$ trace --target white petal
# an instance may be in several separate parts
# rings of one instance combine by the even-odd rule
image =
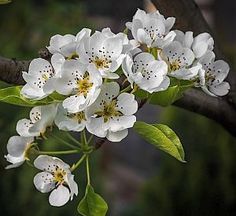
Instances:
[[[51,63],[55,71],[55,75],[56,77],[60,76],[61,72],[61,70],[62,66],[65,61],[65,57],[62,55],[58,53],[54,54],[53,55],[51,58]]]
[[[214,62],[214,68],[213,66],[214,72],[216,77],[215,78],[214,84],[218,84],[222,82],[227,76],[229,72],[230,69],[228,63],[222,60],[218,60]]]
[[[90,133],[95,135],[99,137],[105,137],[107,135],[107,131],[109,127],[108,123],[104,123],[104,119],[101,117],[97,118],[91,118],[89,123],[86,126],[87,129]]]
[[[52,191],[49,197],[49,201],[50,205],[57,207],[58,207],[62,206],[68,202],[70,198],[70,194],[68,188],[64,187],[66,186],[61,185],[60,184],[57,188]]]
[[[78,123],[78,120],[68,117],[67,114],[66,110],[61,106],[59,108],[55,119],[55,123],[60,130],[71,131],[82,131],[85,127],[86,123],[87,122],[83,121],[80,123]]]
[[[75,95],[71,96],[65,99],[62,104],[63,104],[63,106],[68,112],[73,113],[79,112],[84,110],[85,109],[87,105],[86,100],[83,95]]]
[[[133,94],[123,93],[119,95],[117,99],[117,105],[119,110],[125,115],[131,115],[137,112],[138,106],[138,104]]]
[[[25,137],[35,136],[39,136],[41,134],[37,132],[35,133],[31,133],[29,132],[29,128],[32,127],[33,123],[28,119],[22,119],[17,122],[16,130],[19,135]]]
[[[165,25],[165,33],[168,33],[173,26],[175,22],[176,18],[172,17],[168,17],[165,21],[164,23]]]
[[[133,126],[136,121],[136,117],[133,115],[129,115],[131,116],[126,116],[112,117],[114,118],[110,119],[109,124],[109,130],[113,132],[121,131],[122,130],[133,127]]]
[[[76,195],[77,197],[78,193],[78,186],[76,182],[74,180],[74,175],[69,174],[68,177],[68,182],[67,182],[70,189],[71,196],[71,200],[72,200],[74,195]]]
[[[40,192],[45,193],[49,192],[53,189],[55,188],[55,184],[53,180],[53,175],[51,173],[47,172],[41,172],[37,174],[35,175],[37,176],[35,176],[33,181],[35,186]]]
[[[125,130],[114,132],[109,131],[106,137],[109,141],[114,142],[119,142],[123,139],[128,135],[128,129],[125,129]]]
[[[55,166],[57,166],[65,170],[70,168],[71,167],[60,159],[55,157],[53,157],[46,155],[41,155],[37,157],[34,162],[34,166],[38,169],[50,172],[53,172],[55,170]]]
[[[24,160],[23,160],[19,162],[14,162],[14,163],[6,166],[5,169],[9,169],[16,168],[20,166],[24,163]],[[9,162],[10,162],[10,161],[9,160]]]
[[[123,48],[123,44],[121,39],[116,37],[111,37],[113,38],[109,38],[104,41],[103,46],[108,53],[109,51],[109,55],[110,55],[112,60],[117,59],[121,54]]]
[[[150,37],[144,30],[145,29],[138,29],[137,32],[137,39],[140,43],[145,44],[149,47],[150,47],[152,43],[152,39]]]
[[[229,83],[227,82],[223,82],[218,85],[214,85],[209,87],[209,90],[213,93],[218,96],[223,96],[227,94],[228,94],[230,87]]]
[[[35,123],[40,120],[42,115],[42,111],[41,110],[42,106],[37,106],[33,108],[32,108],[30,112],[30,120],[33,122],[31,123]]]
[[[151,90],[151,92],[157,92],[166,90],[169,86],[170,85],[170,81],[169,77],[166,76],[165,78],[159,86]]]
[[[39,100],[44,98],[48,96],[46,95],[48,94],[44,93],[43,89],[39,89],[33,88],[28,84],[26,84],[26,86],[25,84],[21,90],[21,94],[22,96],[30,99]]]
[[[33,75],[39,75],[41,71],[42,72],[48,73],[51,68],[52,71],[52,67],[51,64],[46,60],[41,58],[37,58],[32,60],[29,66],[28,73],[28,74]]]
[[[91,33],[91,29],[85,28],[84,28],[79,32],[77,33],[76,38],[77,43],[81,41],[84,37],[89,37]]]
[[[23,156],[21,155],[25,153],[24,152],[29,144],[33,142],[33,137],[23,137],[17,136],[13,136],[8,140],[7,149],[8,153],[12,156],[17,157]]]

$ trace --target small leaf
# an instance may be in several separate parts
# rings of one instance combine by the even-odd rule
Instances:
[[[86,216],[105,216],[108,209],[108,207],[106,203],[103,198],[99,195],[95,193],[93,188],[91,185],[87,185],[86,190],[85,196],[84,197],[80,202],[78,206],[78,211],[81,215]]]
[[[48,96],[48,97],[41,100],[30,100],[24,97],[20,94],[22,87],[23,86],[11,86],[13,87],[3,88],[5,89],[0,89],[0,102],[3,102],[15,105],[29,107],[44,105],[60,102],[64,100],[65,98],[64,96],[59,94],[55,92]]]
[[[148,93],[148,92],[141,89],[137,90],[134,94],[137,98],[141,99],[145,99],[150,97],[150,93]]]
[[[134,128],[138,134],[144,138],[144,139],[158,148],[174,157],[178,160],[182,162],[186,162],[184,159],[185,156],[183,147],[178,137],[174,131],[167,126],[162,124],[153,124],[153,125],[138,121],[138,122],[135,123]]]
[[[11,0],[0,0],[0,6],[2,4],[6,4],[11,3]]]
[[[171,84],[169,88],[167,90],[155,93],[151,96],[149,103],[164,106],[168,106],[172,104],[183,96],[183,92],[189,88],[193,86],[193,84],[191,81],[183,80],[178,80],[174,78],[171,78]]]
[[[179,89],[178,85],[176,85],[168,88],[167,90],[155,93],[153,93],[149,102],[150,104],[154,104],[164,106],[168,106],[172,104],[176,99],[177,95],[179,91]]]

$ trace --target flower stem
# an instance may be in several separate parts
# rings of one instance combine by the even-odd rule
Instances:
[[[82,137],[81,136],[82,141],[81,141],[85,147],[86,146],[88,145],[86,134],[86,131],[84,130],[83,130],[81,135]]]
[[[68,138],[75,143],[80,146],[82,144],[76,139],[68,132],[67,135]]]
[[[87,178],[87,184],[90,185],[90,175],[89,162],[89,157],[87,154],[86,160],[86,164]]]
[[[75,146],[60,138],[54,135],[52,135],[52,137],[64,144],[73,149],[77,149],[79,148]]]
[[[70,172],[72,172],[79,167],[79,166],[84,160],[87,156],[88,155],[84,154],[77,163],[72,166],[70,170],[72,171]]]
[[[43,154],[56,155],[60,155],[73,154],[78,153],[81,151],[79,150],[67,150],[63,151],[38,151],[38,154]]]
[[[130,85],[128,86],[119,92],[122,93],[127,92],[131,90],[132,89]]]
[[[88,142],[88,146],[90,144],[94,136],[92,134],[89,138],[87,144]]]

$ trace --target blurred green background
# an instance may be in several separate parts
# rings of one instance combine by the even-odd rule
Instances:
[[[110,208],[108,215],[113,216],[186,216],[208,216],[223,215],[230,216],[236,215],[236,141],[222,127],[204,117],[173,107],[163,109],[152,106],[145,106],[143,110],[139,112],[138,117],[149,122],[157,121],[167,124],[177,132],[180,137],[185,148],[188,164],[182,164],[165,154],[157,152],[155,148],[144,142],[130,130],[130,137],[119,144],[110,144],[104,145],[101,151],[95,153],[92,165],[92,181],[96,191],[100,193],[108,203]],[[89,0],[85,1],[72,0],[68,1],[52,0],[14,0],[11,4],[0,6],[0,55],[11,58],[26,59],[37,57],[37,50],[47,45],[51,36],[58,33],[63,34],[69,33],[75,34],[83,27],[100,29],[109,25],[116,33],[124,28],[124,23],[131,18],[137,7],[143,8],[147,6],[146,1],[136,0],[122,1],[101,0],[95,1]],[[84,192],[85,176],[82,167],[76,175],[79,185],[80,195],[71,202],[60,208],[51,207],[48,203],[48,194],[42,194],[34,188],[32,180],[37,170],[26,164],[17,169],[11,170],[5,170],[6,162],[4,158],[8,138],[16,134],[15,129],[17,120],[28,116],[29,109],[0,103],[0,138],[1,142],[0,193],[0,199],[1,205],[0,214],[5,216],[22,215],[26,216],[63,215],[77,215],[76,206]],[[231,26],[236,26],[235,15],[235,1],[231,0],[224,4],[217,0],[213,1],[199,1],[201,8],[215,31],[221,46],[235,68],[236,44],[235,28]],[[54,139],[49,139],[44,145],[48,148],[62,148]],[[64,158],[68,162],[76,162],[77,156]],[[8,84],[0,83],[1,88]],[[221,10],[220,21],[218,15]]]

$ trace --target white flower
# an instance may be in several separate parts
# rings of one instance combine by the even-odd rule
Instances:
[[[192,65],[194,61],[195,57],[194,54],[190,48],[184,47],[181,43],[177,41],[173,41],[168,45],[164,47],[161,53],[161,55],[162,59],[166,61],[169,67],[169,75],[175,77],[179,79],[190,80],[197,76],[198,72],[201,68],[201,65],[199,64]]]
[[[58,58],[60,58],[61,57],[57,54],[53,55],[51,60],[52,64],[51,64],[47,61],[45,59],[39,58],[33,59],[30,64],[28,72],[23,72],[23,77],[26,82],[21,91],[21,94],[25,97],[31,99],[39,100],[46,97],[54,91],[52,81],[54,81],[53,77],[55,77],[58,75],[56,74],[58,70],[54,70],[53,65],[55,62],[57,69],[58,67]]]
[[[45,193],[51,192],[49,197],[49,201],[50,205],[59,207],[67,203],[70,199],[72,200],[74,195],[78,195],[78,188],[77,184],[74,180],[74,175],[72,175],[70,170],[70,166],[58,158],[45,155],[39,155],[34,162],[34,166],[39,169],[43,171],[37,174],[34,178],[34,185],[40,192]]]
[[[7,149],[8,153],[5,157],[8,162],[12,163],[12,164],[7,166],[6,169],[14,168],[19,166],[23,164],[25,160],[29,160],[28,156],[28,152],[31,146],[32,146],[32,141],[33,143],[34,139],[33,137],[25,137],[17,136],[13,136],[8,140]]]
[[[90,36],[91,32],[91,30],[86,28],[83,28],[76,36],[69,34],[67,34],[63,36],[58,34],[51,37],[50,41],[50,45],[47,47],[50,52],[50,53],[54,54],[55,53],[59,53],[63,55],[65,57],[69,58],[69,59],[78,57],[78,55],[76,52],[76,48],[82,39]]]
[[[126,128],[131,128],[135,122],[136,118],[133,114],[137,111],[138,105],[135,99],[133,94],[123,93],[119,94],[120,87],[119,87],[118,83],[112,82],[108,83],[105,83],[102,87],[101,93],[95,102],[88,109],[88,115],[90,119],[87,125],[87,130],[91,133],[99,137],[105,137],[109,140],[113,142],[119,142],[128,135],[128,129]]]
[[[57,110],[57,105],[53,104],[50,105],[33,107],[30,113],[30,119],[22,119],[17,122],[16,130],[19,135],[24,137],[39,136],[45,133],[47,128],[51,126],[52,126]]]
[[[163,61],[155,60],[154,56],[150,54],[145,52],[141,52],[141,53],[136,54],[132,58],[131,54],[127,55],[124,60],[122,64],[122,68],[124,73],[127,77],[128,81],[130,82],[132,87],[133,87],[133,83],[136,83],[140,88],[149,92],[150,93],[161,91],[162,91],[168,88],[170,81],[168,77],[167,76],[168,68],[167,64]]]
[[[65,62],[62,67],[61,73],[61,77],[55,81],[55,88],[57,92],[63,95],[71,95],[63,101],[63,106],[67,111],[71,113],[75,113],[79,112],[83,110],[88,106],[92,104],[96,99],[100,92],[100,87],[102,83],[102,78],[98,70],[92,65],[87,66],[81,63],[77,60],[71,60]]]
[[[75,131],[79,132],[83,130],[86,126],[88,118],[87,117],[86,110],[75,113],[70,113],[65,110],[62,105],[59,105],[57,113],[55,120],[55,123],[60,130],[69,131]]]
[[[174,17],[170,17],[166,19],[165,19],[163,15],[162,15],[157,11],[153,13],[146,13],[145,11],[138,9],[133,18],[132,22],[127,22],[126,25],[128,29],[130,29],[135,40],[142,44],[146,44],[148,47],[152,47],[163,48],[163,46],[168,44],[169,43],[174,40],[175,35],[174,31],[170,31],[175,22],[175,18]]]
[[[120,32],[117,34],[113,33],[110,28],[103,28],[101,32],[108,37],[112,37],[116,36],[114,37],[119,38],[122,40],[123,48],[122,53],[125,54],[130,51],[138,47],[140,45],[134,40],[129,40],[126,34],[125,34],[121,32]]]
[[[185,33],[179,30],[175,30],[176,35],[175,40],[180,42],[183,46],[188,48],[192,50],[196,59],[201,58],[208,50],[211,51],[213,50],[214,46],[214,41],[210,34],[208,33],[202,33],[198,35],[195,37],[193,37],[193,32],[189,31]]]
[[[80,61],[84,63],[88,63],[94,65],[100,73],[102,77],[106,78],[115,79],[119,77],[115,72],[121,64],[124,57],[123,50],[123,45],[124,39],[122,35],[117,35],[113,34],[106,30],[102,32],[97,31],[89,38],[85,38],[76,51],[79,53]]]
[[[230,87],[229,83],[224,81],[224,80],[227,76],[229,72],[229,66],[225,61],[221,60],[219,60],[215,61],[215,55],[212,51],[208,51],[203,57],[199,59],[199,63],[203,64],[202,65],[202,69],[201,71],[202,75],[199,78],[200,85],[203,90],[203,91],[212,96],[222,96],[226,95],[229,91]],[[199,85],[199,83],[196,84]]]

